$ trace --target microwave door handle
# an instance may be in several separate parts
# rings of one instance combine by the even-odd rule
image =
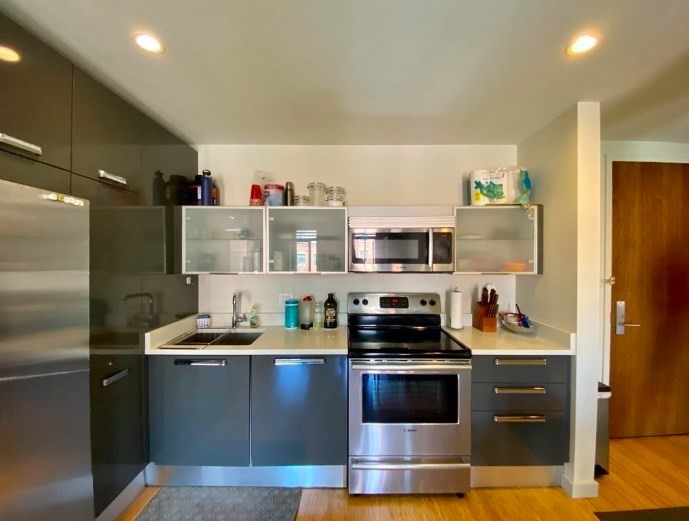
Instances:
[[[432,272],[433,264],[433,229],[429,229],[428,232],[429,236],[428,245],[428,266]]]

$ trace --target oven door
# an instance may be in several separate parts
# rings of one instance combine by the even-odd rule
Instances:
[[[469,455],[471,446],[471,360],[385,360],[351,359],[349,370],[349,456],[454,456]]]
[[[350,229],[350,271],[361,272],[428,272],[433,271],[431,254],[432,248],[432,230],[427,228],[377,229]]]

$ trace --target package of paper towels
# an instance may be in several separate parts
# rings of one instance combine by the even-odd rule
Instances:
[[[531,183],[527,170],[517,166],[503,166],[495,168],[475,170],[470,173],[469,180],[469,191],[472,205],[519,204],[525,205],[530,203],[531,189]]]
[[[453,291],[450,292],[450,306],[449,323],[449,327],[453,329],[462,329],[462,293],[455,287]]]

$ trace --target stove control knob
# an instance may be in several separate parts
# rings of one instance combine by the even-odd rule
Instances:
[[[362,303],[364,306],[368,305],[368,301],[367,299],[363,299],[362,302]]]
[[[420,302],[420,303],[422,306],[426,306],[427,305],[427,301],[425,299],[421,299]]]
[[[430,306],[434,306],[436,305],[436,301],[433,299],[432,298],[429,302]]]
[[[357,300],[356,297],[353,301],[354,306],[355,305],[359,305],[360,302],[358,298]]]

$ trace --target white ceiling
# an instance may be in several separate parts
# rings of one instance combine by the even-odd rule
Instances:
[[[0,0],[0,8],[33,30],[136,105],[194,143],[271,144],[516,144],[579,101],[602,101],[604,139],[689,142],[689,0],[85,0]],[[585,28],[602,34],[602,45],[589,56],[572,59],[563,52],[570,38]],[[131,44],[130,33],[146,28],[163,37],[168,51],[162,56],[146,56]]]

